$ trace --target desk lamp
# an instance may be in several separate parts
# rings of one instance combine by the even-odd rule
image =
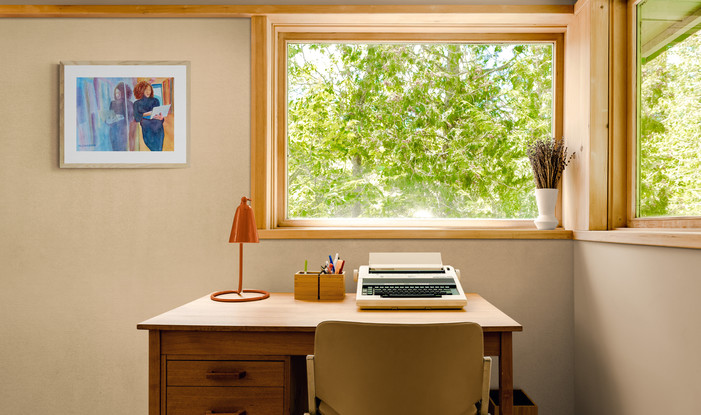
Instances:
[[[238,290],[228,290],[216,292],[210,295],[211,300],[223,302],[240,302],[261,300],[269,297],[270,295],[268,291],[250,289],[242,290],[243,247],[243,243],[258,243],[259,241],[256,225],[252,208],[248,204],[249,199],[244,196],[241,198],[241,202],[236,211],[230,236],[229,243],[239,243],[239,281]],[[219,298],[218,296],[226,294],[237,294],[240,298]],[[261,294],[260,296],[248,297],[241,296],[242,291],[244,293],[257,293]]]

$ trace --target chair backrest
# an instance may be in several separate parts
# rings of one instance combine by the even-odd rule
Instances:
[[[361,415],[422,414],[463,415],[476,413],[475,404],[482,397],[483,367],[483,337],[481,327],[475,323],[407,324],[380,324],[328,321],[317,326],[315,341],[315,354],[313,359],[315,394],[321,402],[319,409],[322,414]]]

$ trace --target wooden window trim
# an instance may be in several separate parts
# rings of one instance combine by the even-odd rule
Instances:
[[[609,243],[680,248],[697,249],[701,249],[701,231],[690,229],[674,229],[676,230],[662,229],[621,228],[621,229],[602,231],[573,231],[573,239],[580,241]]]
[[[675,217],[649,217],[641,218],[637,217],[638,167],[639,158],[638,149],[638,140],[637,136],[639,125],[638,117],[639,99],[637,92],[639,82],[637,60],[638,53],[637,42],[637,6],[642,0],[629,0],[626,8],[628,32],[627,43],[628,62],[627,79],[622,79],[628,85],[627,103],[629,109],[627,123],[628,130],[627,139],[627,171],[618,167],[614,172],[623,170],[627,175],[628,179],[627,186],[627,228],[648,230],[654,235],[658,235],[662,232],[674,229],[701,231],[701,216]],[[626,238],[634,238],[634,233]],[[673,230],[670,234],[675,239]],[[615,229],[626,229],[621,226]],[[683,235],[690,235],[688,232]]]
[[[572,14],[573,6],[569,5],[501,5],[497,6],[485,5],[193,5],[54,5],[37,4],[33,5],[0,5],[0,18],[92,18],[99,17],[116,18],[120,17],[139,18],[168,17],[219,17],[224,18],[281,15],[314,15],[318,21],[318,14],[387,14],[391,15],[410,14],[419,15],[456,14],[477,15],[482,16],[532,16],[528,19],[533,22],[533,16],[540,16],[540,23],[558,24]]]
[[[295,228],[258,229],[260,239],[404,239],[486,239],[509,240],[573,240],[573,231],[561,228],[550,230],[522,229],[458,229],[436,228],[364,228],[360,227],[356,228],[330,227],[319,228],[313,227],[299,227]]]
[[[637,110],[636,69],[636,19],[635,7],[641,0],[615,0],[609,3],[608,21],[609,35],[607,48],[600,44],[590,52],[592,59],[602,61],[601,56],[608,55],[608,102],[609,106],[607,156],[608,176],[607,203],[607,227],[592,226],[591,220],[587,228],[573,230],[573,239],[579,241],[701,249],[701,221],[695,217],[675,218],[636,218],[636,165],[637,161],[636,146]],[[575,14],[585,6],[596,10],[599,0],[586,0],[576,3]],[[594,209],[594,216],[602,215],[604,210]],[[599,16],[598,25],[603,24]]]
[[[273,239],[302,238],[430,238],[571,239],[571,232],[562,230],[545,234],[535,230],[532,220],[488,220],[470,219],[404,223],[400,220],[367,221],[353,224],[342,221],[308,220],[286,221],[284,203],[285,179],[285,96],[286,74],[282,70],[286,64],[285,41],[328,40],[368,41],[379,40],[402,41],[551,42],[555,45],[555,91],[554,115],[556,136],[563,136],[564,37],[565,24],[549,26],[538,33],[531,24],[520,29],[512,25],[486,28],[481,26],[477,34],[474,27],[430,24],[407,26],[368,24],[350,16],[335,16],[339,21],[332,26],[304,23],[304,16],[268,16],[266,42],[252,40],[252,45],[265,46],[265,54],[253,51],[252,56],[266,56],[268,61],[277,63],[268,67],[253,62],[252,73],[266,73],[272,78],[264,82],[261,78],[253,89],[263,90],[263,84],[272,89],[264,94],[271,101],[263,104],[260,97],[253,97],[256,125],[270,126],[271,132],[252,131],[252,184],[253,204],[261,237]],[[259,25],[252,23],[252,33],[259,32]],[[259,113],[264,109],[268,111],[264,116]],[[558,217],[562,210],[558,206]]]

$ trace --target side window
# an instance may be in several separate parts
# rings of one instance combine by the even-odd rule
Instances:
[[[701,30],[701,1],[680,1],[646,0],[637,5],[637,84],[638,88],[637,157],[637,205],[637,218],[701,216]]]

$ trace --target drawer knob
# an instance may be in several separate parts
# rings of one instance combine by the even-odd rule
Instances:
[[[216,412],[209,410],[207,411],[206,411],[205,415],[246,415],[246,411],[244,410],[237,411],[231,412]]]
[[[243,379],[246,375],[246,370],[241,371],[219,372],[211,371],[206,374],[206,378],[212,380]],[[242,415],[246,412],[244,411],[241,415]]]

